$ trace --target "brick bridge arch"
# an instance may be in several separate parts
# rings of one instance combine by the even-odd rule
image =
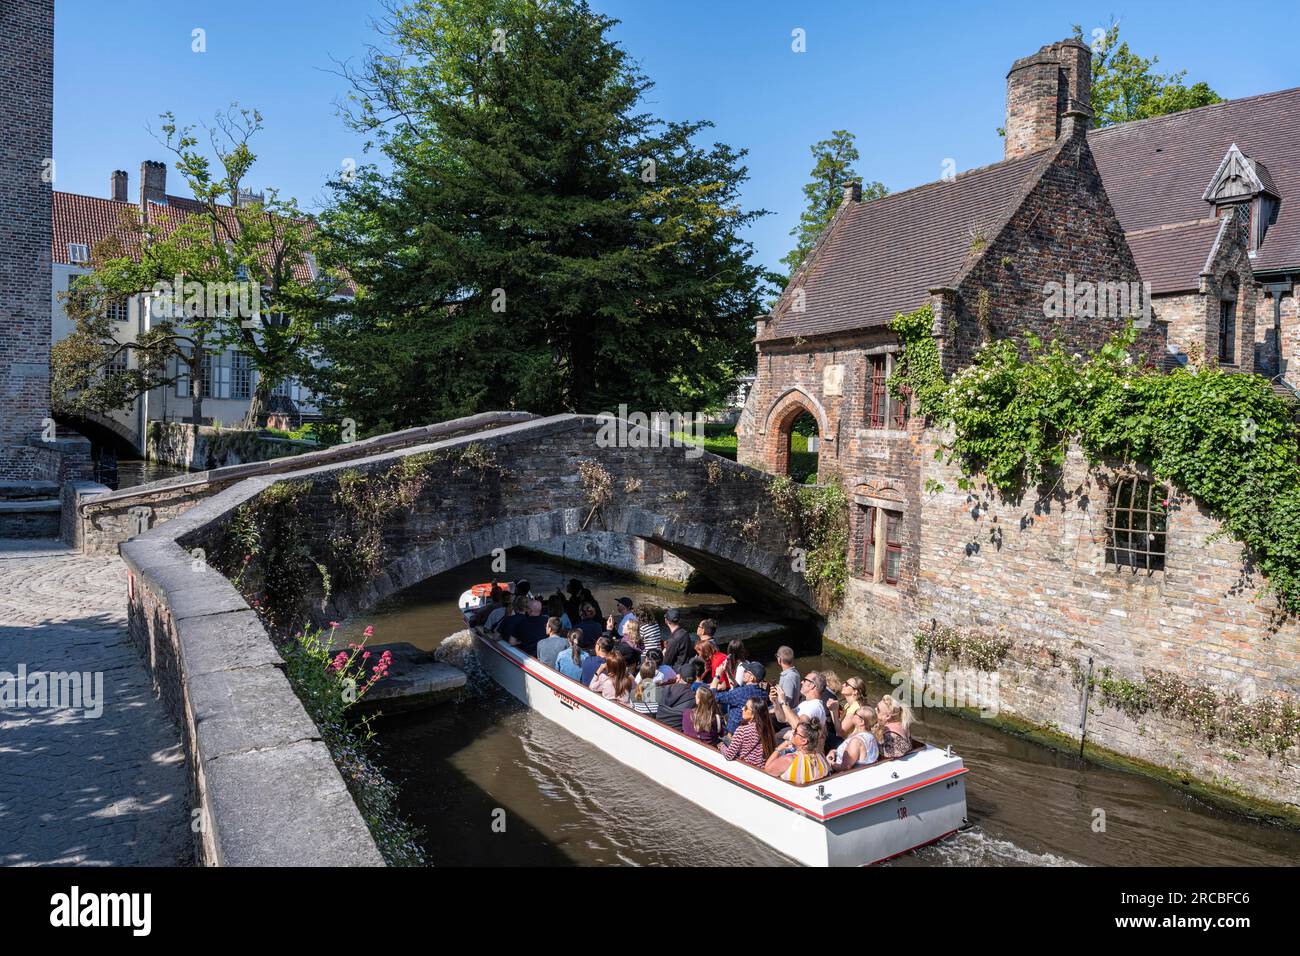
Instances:
[[[665,447],[645,430],[625,426],[611,445],[609,421],[588,416],[560,415],[267,479],[253,479],[225,491],[178,520],[195,529],[175,538],[184,548],[203,547],[208,554],[219,554],[238,506],[252,504],[286,482],[298,482],[298,530],[313,563],[325,563],[335,580],[328,599],[318,594],[308,613],[319,622],[356,614],[404,588],[504,548],[509,559],[509,550],[577,532],[585,525],[638,536],[695,565],[732,595],[760,611],[789,618],[817,619],[821,615],[801,573],[793,570],[789,549],[797,540],[796,530],[777,513],[768,490],[773,476],[693,448]],[[330,565],[330,539],[352,541],[356,527],[340,498],[341,485],[384,479],[404,468],[419,474],[418,491],[383,519],[380,555],[363,579]],[[607,476],[610,499],[595,511],[581,472],[584,468]],[[361,502],[371,501],[362,483]]]

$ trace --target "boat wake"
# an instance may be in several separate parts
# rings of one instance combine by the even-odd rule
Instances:
[[[911,865],[962,867],[981,866],[1033,867],[1070,867],[1084,865],[1052,853],[1032,853],[1007,840],[994,837],[975,826],[958,833],[934,845],[920,849],[911,854]],[[908,866],[909,859],[905,856],[895,863]]]

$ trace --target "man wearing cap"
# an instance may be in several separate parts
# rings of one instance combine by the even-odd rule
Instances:
[[[664,613],[664,627],[668,632],[668,637],[664,647],[664,663],[678,671],[693,655],[693,643],[690,633],[680,625],[680,612],[675,609],[670,609]]]
[[[633,600],[629,597],[620,597],[616,603],[616,610],[615,615],[617,619],[616,628],[617,635],[621,638],[624,636],[624,627],[627,621],[635,619],[635,614],[633,610]]]
[[[765,667],[758,661],[751,661],[743,663],[743,684],[731,690],[715,692],[717,703],[725,709],[727,717],[726,733],[732,734],[742,721],[745,702],[750,699],[766,698],[769,692],[761,686],[766,674]]]

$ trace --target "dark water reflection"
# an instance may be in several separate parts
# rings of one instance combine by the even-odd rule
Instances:
[[[634,865],[785,864],[791,862],[750,835],[681,798],[536,715],[490,683],[470,685],[460,703],[378,721],[382,760],[403,787],[402,810],[428,832],[429,859],[441,865]],[[1155,780],[1086,764],[975,721],[934,712],[923,715],[916,734],[940,746],[951,744],[971,770],[967,785],[971,830],[889,864],[896,866],[1044,865],[1291,865],[1300,860],[1300,834],[1216,811]],[[454,600],[468,584],[491,578],[485,564],[438,577],[395,597],[349,629],[374,623],[377,640],[406,640],[429,647],[460,626]],[[511,568],[546,589],[575,574],[594,587],[604,606],[623,593],[664,606],[686,606],[699,599],[539,561]],[[805,656],[797,661],[801,671],[833,669],[842,679],[858,673],[878,695],[891,689],[883,682],[829,657]],[[744,617],[724,596],[700,596],[723,621]],[[773,667],[774,641],[749,648]],[[1106,832],[1093,832],[1094,810],[1105,811]],[[493,831],[494,810],[504,810],[505,832]]]

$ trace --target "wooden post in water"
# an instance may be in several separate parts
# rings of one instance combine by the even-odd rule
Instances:
[[[1093,659],[1090,655],[1088,659],[1088,666],[1087,675],[1083,684],[1081,699],[1080,737],[1079,758],[1083,758],[1086,733],[1086,724],[1088,713],[1088,707],[1093,669]]]

